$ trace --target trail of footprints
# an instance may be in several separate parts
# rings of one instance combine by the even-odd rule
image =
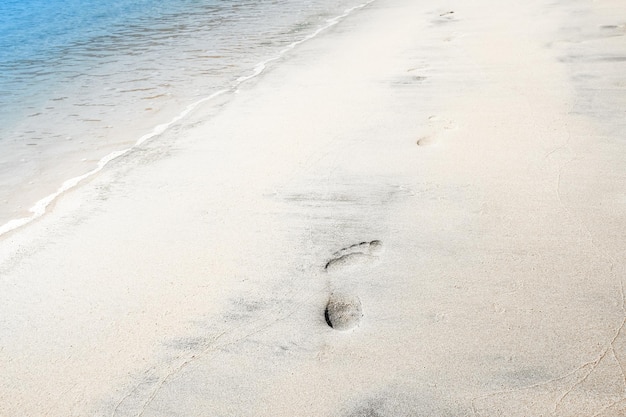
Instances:
[[[357,326],[363,316],[362,304],[359,296],[333,291],[330,295],[324,313],[326,324],[336,330],[348,330]],[[341,249],[333,254],[332,258],[325,263],[324,270],[328,273],[332,274],[338,271],[343,271],[353,267],[366,265],[376,260],[382,249],[382,243],[379,239],[357,243]],[[442,131],[455,129],[456,125],[452,121],[433,115],[428,118],[428,124],[432,133],[418,138],[416,144],[421,147],[437,144],[437,136]],[[447,23],[455,20],[454,11],[446,11],[439,14],[434,23],[438,24]],[[414,76],[413,81],[423,81],[426,77],[420,76]],[[419,68],[410,68],[408,72],[413,72]],[[330,277],[329,287],[333,287]]]
[[[361,300],[358,296],[334,291],[330,295],[324,312],[325,320],[329,327],[340,331],[352,329],[358,325],[363,315]],[[366,265],[376,260],[378,255],[382,249],[382,242],[377,240],[359,243],[346,247],[334,253],[332,258],[325,265],[324,270],[330,273],[361,265]]]

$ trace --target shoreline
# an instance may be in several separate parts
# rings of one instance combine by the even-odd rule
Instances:
[[[584,415],[617,416],[626,412],[624,263],[626,219],[626,144],[617,132],[621,122],[601,106],[584,106],[580,103],[623,100],[623,89],[594,89],[607,73],[594,64],[624,52],[619,22],[626,21],[626,9],[616,2],[561,4],[540,0],[504,7],[489,0],[470,5],[453,2],[444,8],[402,0],[378,0],[308,42],[302,43],[254,83],[246,83],[214,114],[204,105],[162,133],[162,141],[147,141],[56,201],[54,210],[0,241],[0,360],[5,376],[0,382],[0,415],[76,415],[161,417],[170,415],[251,416],[380,416],[439,415],[472,416]],[[611,37],[596,37],[598,23],[610,18]],[[567,30],[571,16],[577,16],[590,32]],[[566,57],[573,56],[583,64],[571,66]]]
[[[256,64],[249,75],[243,75],[237,78],[233,84],[226,88],[217,91],[186,106],[183,110],[169,121],[156,126],[149,132],[143,135],[127,148],[112,151],[98,159],[95,167],[80,175],[64,180],[56,191],[38,200],[24,212],[30,214],[24,217],[0,221],[0,239],[4,235],[24,226],[45,214],[49,206],[65,193],[99,172],[110,162],[133,151],[147,141],[158,137],[172,126],[183,120],[198,107],[216,98],[228,93],[237,93],[242,84],[263,74],[268,64],[280,60],[290,51],[299,45],[312,39],[335,25],[355,11],[367,6],[376,0],[370,0],[347,9],[340,15],[327,19],[325,24],[303,38],[295,41],[279,51],[277,55],[266,59]]]

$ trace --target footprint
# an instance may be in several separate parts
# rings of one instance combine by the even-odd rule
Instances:
[[[334,253],[332,258],[327,262],[324,269],[327,271],[333,271],[337,269],[363,264],[375,260],[382,249],[382,241],[377,240],[367,242],[363,242],[346,247]]]
[[[421,147],[436,145],[439,141],[440,137],[447,131],[457,130],[456,124],[450,120],[436,115],[432,115],[428,117],[427,126],[422,136],[418,137],[416,144]]]
[[[436,143],[436,141],[433,137],[429,136],[425,136],[420,138],[419,138],[416,143],[419,146],[430,146]]]
[[[431,21],[432,26],[433,25],[438,25],[436,26],[447,24],[456,21],[455,16],[455,12],[450,10],[447,11],[439,12]]]
[[[454,130],[457,126],[450,120],[440,116],[434,115],[428,116],[428,124],[432,127],[438,130]]]
[[[331,291],[329,298],[324,311],[325,319],[328,326],[336,330],[349,330],[357,326],[363,316],[361,301],[359,297],[342,291]],[[382,242],[378,240],[362,242],[345,247],[334,253],[332,258],[327,262],[324,269],[330,271],[369,263],[377,259],[378,255],[382,250]],[[327,279],[329,288],[334,288],[330,275]]]
[[[418,85],[426,81],[429,78],[423,74],[424,69],[428,67],[421,66],[408,69],[407,72],[409,74],[396,77],[391,80],[391,85],[400,87],[405,86],[411,86]]]
[[[363,315],[361,302],[358,296],[351,296],[344,294],[332,293],[325,309],[325,317],[327,325],[336,330],[348,330],[356,327],[359,323]]]

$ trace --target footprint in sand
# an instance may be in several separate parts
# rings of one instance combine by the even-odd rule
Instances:
[[[391,81],[391,85],[397,87],[408,87],[420,85],[426,81],[429,78],[422,73],[429,68],[426,66],[417,66],[419,67],[410,68],[406,71],[409,74],[396,77]]]
[[[419,146],[428,146],[432,145],[436,143],[436,141],[433,137],[429,136],[426,136],[419,138],[416,143]]]
[[[434,18],[430,21],[433,26],[438,26],[447,24],[456,21],[455,14],[455,12],[451,10],[446,10],[448,11],[441,11],[435,14]]]
[[[357,326],[363,316],[362,305],[359,297],[345,292],[332,291],[330,295],[324,311],[325,320],[327,325],[333,329],[342,331],[351,329]],[[324,269],[329,272],[340,270],[351,267],[368,264],[376,260],[382,249],[382,242],[378,240],[362,242],[345,247],[334,253],[332,258],[327,262]],[[329,277],[329,288],[334,286]]]
[[[363,316],[361,302],[359,297],[338,293],[332,293],[325,309],[325,319],[328,326],[336,330],[348,330],[357,326]]]
[[[355,244],[341,249],[333,254],[333,256],[326,264],[324,269],[329,272],[331,272],[343,268],[366,264],[376,260],[378,255],[382,249],[382,242],[378,240],[368,241]]]
[[[457,127],[453,122],[445,118],[438,116],[433,115],[433,116],[428,117],[428,127],[426,130],[426,134],[422,136],[417,139],[416,144],[421,147],[436,145],[441,135],[447,131],[455,130]]]

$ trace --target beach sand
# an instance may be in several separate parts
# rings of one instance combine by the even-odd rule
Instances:
[[[62,197],[42,219],[1,238],[0,255],[0,415],[5,416],[570,416],[618,416],[626,414],[626,345],[624,293],[626,266],[626,138],[623,131],[626,100],[626,7],[616,1],[448,1],[442,6],[406,0],[377,0],[323,34],[295,48],[260,77],[242,85],[236,95],[199,108],[185,121],[112,163],[98,175]]]

